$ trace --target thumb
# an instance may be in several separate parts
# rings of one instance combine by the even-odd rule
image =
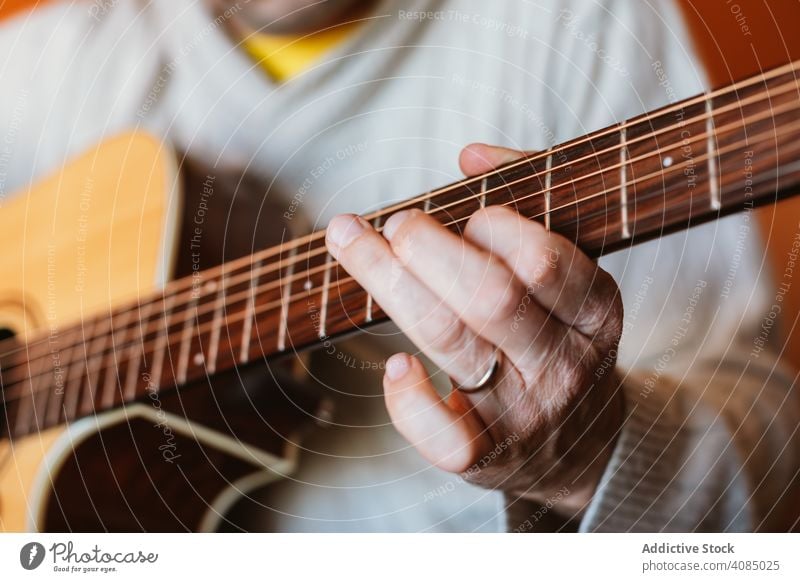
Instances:
[[[466,176],[472,176],[482,174],[508,163],[530,154],[525,152],[499,146],[492,146],[480,143],[474,143],[465,147],[461,152],[459,158],[459,164],[462,171]]]
[[[473,411],[464,407],[450,406],[438,395],[423,365],[418,359],[400,352],[387,360],[384,387],[387,408],[393,423],[397,429],[417,450],[430,463],[444,470],[452,472],[464,472],[486,453],[492,446],[491,439],[482,422],[478,419]]]

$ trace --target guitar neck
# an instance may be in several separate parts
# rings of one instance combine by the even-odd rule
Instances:
[[[393,211],[420,208],[457,233],[472,213],[488,205],[505,205],[569,239],[592,258],[738,211],[745,211],[800,192],[800,102],[796,76],[799,63],[792,63],[721,89],[677,103],[571,141],[477,177],[450,185],[364,217],[379,229]],[[386,320],[386,314],[326,251],[321,231],[170,283],[162,293],[83,324],[74,342],[88,346],[74,360],[60,363],[61,371],[68,379],[61,395],[52,390],[54,372],[45,340],[33,340],[25,351],[28,365],[14,367],[30,373],[2,375],[9,435],[22,435],[144,397],[150,392],[183,386],[190,381],[238,366],[307,348]],[[111,335],[115,340],[94,351],[92,339]]]

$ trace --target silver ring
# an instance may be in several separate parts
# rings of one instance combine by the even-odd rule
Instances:
[[[466,394],[475,393],[484,389],[489,386],[502,363],[502,353],[499,349],[495,349],[493,353],[493,362],[484,375],[480,379],[475,386],[465,386],[460,384],[454,383],[456,389]]]

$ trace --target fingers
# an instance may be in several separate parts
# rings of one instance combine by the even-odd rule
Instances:
[[[327,232],[327,242],[330,252],[375,300],[412,341],[457,382],[470,386],[482,376],[490,362],[494,347],[466,326],[454,311],[411,273],[393,253],[388,242],[363,219],[348,214],[332,219]]]
[[[503,165],[525,156],[524,152],[507,148],[477,143],[466,146],[461,152],[459,158],[459,164],[462,171],[466,176],[473,176],[485,173]]]
[[[436,392],[424,367],[419,360],[406,354],[396,354],[387,360],[384,387],[387,409],[396,428],[430,463],[450,472],[463,472],[492,448],[492,440],[477,415],[472,412],[464,401],[459,401],[457,406],[452,407],[442,400]]]
[[[474,332],[502,349],[517,366],[536,367],[550,354],[554,340],[565,332],[557,329],[560,323],[548,317],[546,312],[531,304],[527,311],[528,318],[518,320],[515,330],[513,323],[526,291],[520,281],[502,260],[468,243],[442,226],[433,218],[418,210],[395,213],[385,224],[383,234],[403,266],[445,303]]]
[[[586,336],[604,341],[613,339],[621,322],[621,308],[616,285],[613,279],[574,245],[562,236],[548,231],[539,223],[528,220],[507,207],[495,206],[476,212],[469,220],[465,229],[465,237],[482,249],[501,258],[523,284],[531,298],[567,325],[575,328]]]
[[[482,248],[501,257],[523,283],[530,295],[535,296],[537,302],[565,323],[576,328],[582,333],[604,343],[612,343],[616,341],[621,330],[622,308],[614,280],[571,243],[559,235],[550,233],[538,223],[526,219],[506,207],[490,207],[473,215],[466,226],[465,237]],[[462,171],[469,176],[484,173],[529,154],[504,147],[475,143],[463,148],[459,160]]]

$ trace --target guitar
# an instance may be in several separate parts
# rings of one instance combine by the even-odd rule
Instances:
[[[168,282],[177,225],[176,164],[161,143],[135,132],[98,146],[52,177],[14,199],[0,214],[0,235],[6,251],[0,260],[6,277],[0,284],[0,326],[16,334],[0,346],[3,415],[0,430],[0,528],[7,530],[210,530],[218,527],[239,493],[291,473],[297,462],[296,445],[309,420],[322,415],[320,401],[309,397],[307,408],[286,405],[269,389],[256,406],[233,386],[208,381],[260,361],[271,366],[281,358],[386,320],[380,306],[327,254],[321,230]],[[504,204],[572,240],[592,258],[698,224],[797,194],[800,189],[800,62],[795,62],[581,137],[478,176],[424,194],[365,216],[378,230],[394,211],[418,207],[458,233],[471,214],[487,205]],[[235,421],[243,409],[271,411],[267,419]]]

